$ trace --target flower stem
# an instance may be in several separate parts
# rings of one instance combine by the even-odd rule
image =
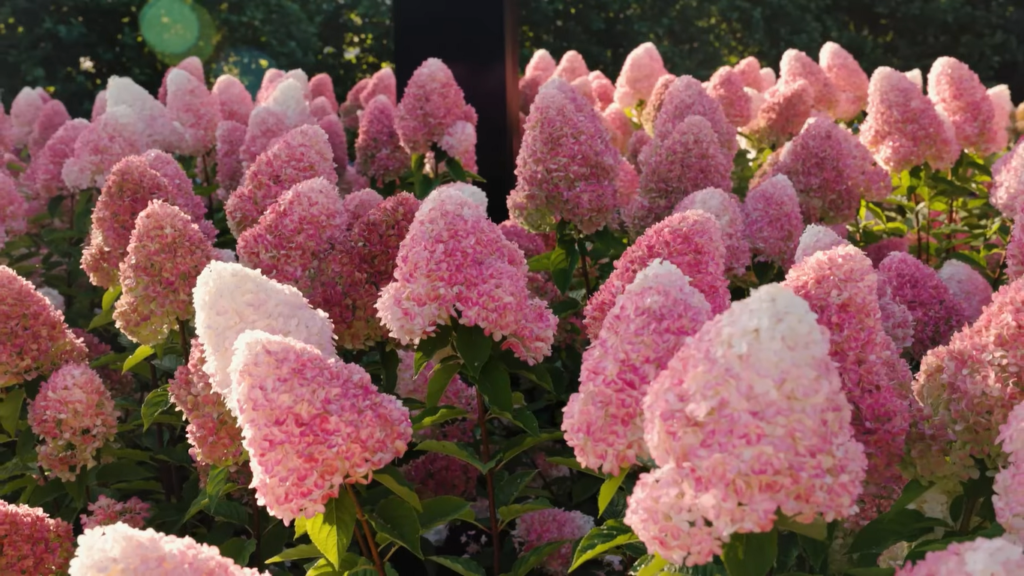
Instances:
[[[967,534],[970,528],[971,521],[976,507],[978,503],[978,499],[975,495],[966,499],[964,503],[962,517],[957,531],[961,534]]]
[[[350,484],[345,483],[345,486],[354,504],[358,518],[365,533],[367,544],[371,552],[379,576],[386,576],[386,574],[375,543],[368,523],[354,491]]]
[[[500,575],[500,543],[499,539],[500,533],[496,511],[493,474],[493,467],[487,471],[485,476],[488,496],[488,501],[493,551],[493,572],[496,576]],[[481,457],[483,462],[487,463],[490,459],[490,449],[489,438],[486,425],[486,411],[482,393],[477,389],[478,424],[481,430]]]
[[[592,290],[589,275],[587,260],[588,260],[585,241],[581,238],[578,242],[578,250],[580,254],[580,261],[586,293],[588,300],[592,294]]]
[[[187,362],[190,355],[190,340],[188,336],[187,323],[183,320],[178,320],[180,344],[184,356],[184,360]]]

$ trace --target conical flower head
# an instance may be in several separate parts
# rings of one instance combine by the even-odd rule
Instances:
[[[589,75],[589,70],[581,54],[574,50],[569,50],[563,54],[558,64],[553,72],[553,76],[561,79],[568,83],[570,83],[579,78]]]
[[[928,95],[938,111],[951,122],[960,148],[976,151],[984,155],[996,151],[987,149],[988,132],[995,119],[995,111],[984,86],[977,75],[964,63],[954,58],[944,56],[935,60],[928,74],[927,81]]]
[[[614,103],[615,86],[600,70],[594,70],[588,75],[588,79],[591,85],[591,89],[596,101],[596,107],[599,111],[603,111],[609,106]]]
[[[467,120],[471,117],[475,126],[475,112],[466,104],[463,92],[456,82],[451,70],[439,59],[429,58],[416,69],[405,88],[402,100],[398,105],[395,116],[395,126],[406,149],[412,154],[429,152],[431,144],[440,142],[451,125],[460,120]]]
[[[14,134],[13,124],[9,115],[7,115],[2,102],[0,102],[0,150],[6,151],[13,148]]]
[[[968,264],[955,260],[947,260],[937,273],[940,279],[950,291],[956,301],[961,304],[965,315],[965,322],[970,324],[979,318],[984,308],[991,302],[993,291],[988,281],[976,270]]]
[[[355,145],[356,159],[356,166],[361,174],[379,181],[391,181],[397,179],[410,165],[410,155],[401,144],[401,140],[395,127],[395,107],[385,96],[381,95],[369,102],[360,115],[358,135]]]
[[[786,176],[781,174],[767,179],[748,192],[744,204],[744,212],[746,228],[746,236],[756,260],[769,261],[785,268],[791,265],[803,230],[803,220],[800,213],[799,199],[791,182]]]
[[[993,486],[995,494],[992,499],[997,521],[1006,529],[1006,538],[1019,544],[1024,538],[1024,496],[1018,488],[1024,477],[1024,428],[1024,402],[1017,405],[1009,415],[1007,420],[1000,428],[999,442],[1008,459],[1008,464],[996,475]]]
[[[952,124],[940,115],[933,104],[910,79],[902,73],[887,67],[879,67],[873,72],[870,83],[867,111],[867,119],[862,126],[859,134],[861,142],[872,152],[879,163],[891,172],[899,172],[927,161],[933,169],[944,170],[952,166],[961,151]]]
[[[758,92],[762,92],[771,87],[774,83],[766,84],[763,79],[761,72],[761,65],[755,56],[748,56],[737,63],[733,68],[740,76],[745,87],[750,88]]]
[[[0,293],[5,295],[0,305],[0,387],[16,384],[51,372],[66,362],[85,360],[87,353],[84,343],[72,334],[65,323],[63,314],[54,308],[51,302],[34,288],[31,283],[19,276],[10,268],[0,265]]]
[[[143,153],[147,148],[136,114],[131,110],[123,106],[110,108],[79,135],[75,142],[73,155],[65,162],[61,170],[62,179],[69,190],[74,191],[103,186],[108,174],[117,162],[126,156]]]
[[[296,517],[312,518],[315,514],[324,512],[324,504],[337,494],[342,483],[367,483],[373,472],[404,453],[413,433],[409,413],[397,397],[378,392],[367,372],[357,365],[346,363],[298,340],[253,330],[242,333],[236,341],[230,371],[234,384],[243,443],[249,455],[257,501],[286,524]]]
[[[39,154],[46,143],[63,125],[71,119],[63,103],[58,100],[52,100],[44,104],[35,122],[27,144],[30,154],[33,159]]]
[[[656,259],[661,259],[676,266],[689,280],[691,285],[703,294],[715,315],[729,307],[729,295],[724,264],[725,251],[719,226],[711,215],[697,210],[684,212],[673,214],[651,227],[630,246],[614,264],[615,269],[604,284],[588,301],[585,311],[587,332],[592,341],[598,340],[606,317],[614,306],[616,300],[641,271]]]
[[[795,80],[772,86],[763,93],[764,101],[758,108],[757,115],[747,129],[754,137],[776,144],[783,143],[798,133],[811,114],[814,106],[814,91],[806,81]]]
[[[477,172],[476,153],[477,136],[475,126],[468,121],[460,120],[451,125],[438,145],[446,153],[452,158],[460,162],[461,166],[471,172]]]
[[[220,113],[221,119],[236,122],[242,125],[247,125],[253,106],[252,96],[238,78],[225,74],[217,78],[212,90],[212,94],[217,104]]]
[[[895,572],[899,576],[945,576],[975,574],[1009,575],[1024,572],[1024,548],[1007,538],[978,538],[967,542],[954,542],[944,549],[925,553],[924,558],[913,563],[909,562]]]
[[[522,251],[504,238],[498,226],[486,217],[486,198],[478,188],[464,184],[449,184],[436,189],[421,205],[399,250],[393,282],[383,289],[377,304],[378,316],[394,338],[406,344],[428,337],[438,325],[446,323],[458,313],[462,325],[479,327],[496,341],[505,338],[504,346],[529,363],[536,363],[549,353],[557,321],[544,302],[531,296],[527,288],[527,267]]]
[[[827,251],[833,248],[850,245],[850,243],[838,235],[829,227],[817,224],[810,224],[804,230],[800,237],[794,259],[794,264],[798,264],[808,257],[816,253]]]
[[[773,527],[777,511],[806,523],[820,514],[826,522],[855,513],[866,463],[862,446],[852,437],[851,409],[842,392],[840,377],[829,355],[829,332],[817,324],[808,303],[783,286],[768,284],[707,323],[673,358],[666,369],[651,383],[643,403],[645,439],[656,462],[663,468],[641,477],[629,501],[625,520],[645,543],[672,563],[694,565],[710,561],[733,532],[767,532]]]
[[[343,123],[337,115],[331,114],[322,118],[318,121],[318,125],[326,134],[330,145],[332,149],[334,162],[337,170],[344,170],[348,168],[349,159],[348,156],[348,140]]]
[[[664,65],[662,58],[655,45],[649,41],[634,48],[626,58],[616,82],[615,102],[625,109],[633,106],[639,101],[649,100],[655,85],[661,76],[668,73]]]
[[[135,222],[126,256],[120,265],[120,280],[122,295],[115,303],[114,319],[119,330],[131,339],[143,345],[154,346],[163,341],[172,330],[178,329],[180,322],[186,322],[193,316],[192,293],[197,277],[213,258],[213,247],[210,241],[190,218],[178,208],[160,200],[153,200],[139,215]]]
[[[727,119],[733,126],[740,127],[744,126],[753,120],[754,111],[751,99],[751,95],[747,93],[741,76],[729,67],[721,67],[710,78],[705,87],[709,95],[719,103]]]
[[[107,102],[108,110],[117,107],[126,107],[134,113],[139,124],[142,137],[146,147],[164,150],[175,150],[179,148],[183,137],[182,128],[176,124],[166,108],[146,90],[127,77],[111,76],[107,84]]]
[[[993,181],[989,196],[991,204],[997,208],[1005,216],[1016,219],[1019,213],[1024,206],[1024,145],[1018,144],[1013,149],[1001,158],[993,168]]]
[[[167,81],[168,90],[167,109],[170,116],[183,129],[183,136],[174,150],[180,154],[190,156],[200,156],[214,146],[217,126],[221,119],[218,102],[203,83],[181,69],[174,69],[169,75]]]
[[[20,504],[13,504],[0,500],[0,542],[3,542],[4,553],[0,558],[0,573],[16,575],[61,574],[67,570],[68,563],[74,551],[74,543],[71,525],[63,520],[51,518],[40,508],[35,508]]]
[[[689,195],[676,205],[673,212],[684,212],[688,210],[700,210],[714,217],[719,226],[725,250],[725,266],[727,275],[742,276],[751,261],[750,247],[745,237],[745,224],[740,199],[730,192],[725,192],[717,188],[707,188]]]
[[[524,71],[524,76],[528,76],[536,74],[543,76],[545,80],[553,74],[558,64],[548,50],[544,49],[540,49],[535,51],[526,65]]]
[[[821,66],[805,53],[795,49],[788,49],[783,55],[780,62],[779,79],[780,84],[794,83],[802,81],[806,82],[809,86],[813,95],[813,109],[822,112],[830,112],[835,108],[837,101],[837,93],[835,87]]]
[[[820,50],[818,63],[836,90],[836,102],[831,111],[833,117],[840,120],[849,121],[856,117],[866,107],[868,96],[869,78],[854,57],[837,43],[829,41],[824,44]]]
[[[246,125],[230,120],[223,120],[217,125],[216,136],[216,178],[222,194],[230,195],[238,186],[243,176],[243,168],[239,154],[245,138],[246,130]]]
[[[369,82],[369,78],[362,78],[350,89],[346,96],[346,100],[339,105],[339,115],[342,119],[346,129],[356,130],[358,127],[358,113],[362,108],[360,97]]]
[[[334,88],[333,81],[329,74],[325,73],[321,73],[313,76],[309,81],[309,85],[311,101],[321,97],[325,98],[331,106],[332,114],[337,114],[339,108]]]
[[[668,73],[661,76],[657,81],[648,100],[645,103],[640,117],[641,123],[646,131],[653,133],[655,121],[664,103],[666,94],[677,78],[675,75]]]
[[[277,139],[298,127],[316,124],[316,120],[310,111],[304,83],[292,78],[287,78],[276,84],[270,96],[264,101],[260,102],[249,116],[246,137],[240,153],[243,162],[250,163],[275,143]]]
[[[233,233],[238,236],[255,223],[278,199],[288,189],[302,181],[321,176],[332,185],[338,183],[333,159],[334,155],[326,134],[317,126],[301,126],[288,132],[257,158],[247,169],[241,185],[231,196],[225,206],[229,225]]]
[[[68,121],[54,134],[47,141],[45,146],[36,153],[32,154],[32,161],[20,180],[22,185],[31,191],[33,198],[37,203],[42,204],[54,197],[61,194],[67,189],[62,176],[62,170],[65,163],[73,156],[76,141],[90,126],[89,122],[83,119],[76,119]]]
[[[13,143],[14,147],[20,147],[28,144],[34,126],[46,103],[36,89],[26,86],[20,90],[11,103],[10,117],[12,126]]]
[[[992,104],[994,111],[994,119],[988,130],[985,144],[983,150],[994,152],[1004,150],[1008,144],[1014,121],[1015,109],[1012,102],[1010,91],[1008,85],[1000,84],[987,90],[987,94]]]
[[[666,365],[678,348],[712,316],[711,308],[704,297],[675,266],[662,260],[655,260],[640,272],[618,297],[603,324],[598,337],[584,353],[578,392],[571,397],[565,409],[562,427],[566,434],[566,441],[575,451],[577,459],[583,466],[609,474],[617,474],[623,469],[637,463],[637,458],[649,458],[643,439],[641,404],[648,385]]]
[[[161,85],[158,90],[157,97],[160,103],[166,105],[168,96],[168,87],[169,77],[173,71],[178,70],[186,73],[205,86],[206,82],[202,62],[197,56],[190,56],[177,64],[166,69],[161,82]]]
[[[682,76],[673,81],[665,93],[664,100],[655,120],[653,133],[655,138],[664,137],[675,132],[678,126],[685,122],[690,116],[701,116],[707,121],[717,137],[721,150],[731,160],[738,149],[736,129],[727,119],[721,105],[706,92],[700,82],[689,76]]]
[[[517,519],[516,526],[511,535],[520,553],[525,554],[543,545],[563,541],[567,542],[546,556],[540,566],[547,574],[567,574],[573,559],[573,541],[583,538],[594,528],[594,519],[580,511],[557,508],[548,508],[524,514]]]
[[[525,133],[517,160],[517,185],[508,198],[508,207],[513,218],[526,228],[537,231],[552,230],[559,221],[571,222],[585,233],[592,233],[610,222],[616,206],[615,185],[619,155],[613,146],[598,114],[565,82],[554,78],[545,85],[535,101],[525,127]]]
[[[914,341],[910,351],[912,358],[919,359],[933,348],[947,344],[952,334],[962,327],[965,321],[965,314],[963,308],[939,277],[936,271],[907,253],[891,253],[881,263],[878,268],[880,277],[884,278],[892,293],[893,299],[907,308],[913,316],[915,325]]]
[[[0,228],[4,229],[8,238],[25,233],[27,225],[27,205],[25,199],[18,190],[18,183],[4,172],[0,172]]]
[[[378,96],[385,96],[388,101],[393,105],[397,105],[397,81],[393,69],[385,67],[374,73],[370,78],[365,88],[360,95],[360,101],[364,109],[373,100]]]

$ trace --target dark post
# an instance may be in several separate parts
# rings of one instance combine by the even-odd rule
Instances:
[[[488,195],[489,216],[497,222],[507,219],[506,197],[515,184],[514,169],[519,137],[518,92],[518,18],[516,0],[394,0],[395,69],[400,95],[415,69],[427,58],[435,57],[444,61],[465,93],[467,101],[478,112],[477,141],[477,160],[479,173],[487,182],[481,185]]]

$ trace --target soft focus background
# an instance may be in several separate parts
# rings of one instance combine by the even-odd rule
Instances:
[[[5,0],[0,3],[0,99],[6,106],[22,86],[42,86],[66,103],[72,116],[87,116],[92,97],[110,75],[128,75],[154,93],[167,66],[195,54],[213,69],[210,78],[226,72],[239,76],[254,91],[267,67],[330,73],[341,96],[355,81],[392,62],[393,46],[390,0]],[[705,79],[717,68],[751,54],[774,68],[787,47],[815,53],[826,40],[834,40],[850,51],[867,71],[884,64],[901,70],[928,69],[937,56],[952,55],[968,64],[987,85],[1007,83],[1014,94],[1024,94],[1024,3],[1016,0],[519,0],[521,66],[537,48],[546,48],[557,57],[568,48],[581,52],[591,70],[600,69],[613,79],[629,51],[647,40],[656,43],[668,68]]]

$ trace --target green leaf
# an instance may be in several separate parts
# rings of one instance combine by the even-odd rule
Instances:
[[[7,162],[6,166],[7,170],[13,173],[21,173],[27,169],[21,164],[17,162]]]
[[[593,528],[580,542],[576,549],[575,556],[569,571],[571,572],[584,563],[621,545],[639,540],[632,530],[620,521],[610,520],[602,526]]]
[[[398,376],[397,375],[400,359],[396,350],[392,348],[388,348],[381,354],[381,364],[383,371],[382,391],[386,393],[393,393],[397,385]]]
[[[481,462],[471,451],[466,445],[448,441],[427,440],[419,443],[416,447],[416,450],[421,451],[434,452],[444,454],[455,457],[472,465],[478,469],[482,474],[493,468],[498,459],[493,459],[488,463]]]
[[[331,564],[327,559],[323,558],[314,565],[314,566],[307,571],[306,576],[345,576],[347,573],[336,570],[333,564]]]
[[[629,573],[638,576],[656,576],[661,573],[663,569],[669,565],[667,561],[659,555],[648,555],[641,558],[636,562]]]
[[[247,566],[251,554],[256,550],[256,541],[253,539],[245,539],[236,537],[229,540],[218,546],[222,555],[235,561],[240,566]]]
[[[854,554],[867,552],[880,553],[894,544],[904,541],[913,542],[927,534],[932,532],[935,527],[947,527],[946,523],[937,519],[927,518],[919,511],[907,509],[903,509],[892,513],[888,512],[871,521],[858,532],[854,538],[849,549],[849,554]]]
[[[100,314],[93,318],[87,328],[87,331],[91,331],[96,328],[100,327],[113,322],[113,307],[102,311]]]
[[[205,489],[202,489],[191,504],[185,515],[181,518],[181,524],[183,524],[199,512],[206,509],[209,504],[209,499]]]
[[[452,326],[445,324],[437,327],[433,335],[428,338],[421,340],[416,349],[414,361],[414,376],[419,374],[423,367],[439,352],[450,346],[452,333]]]
[[[248,508],[234,501],[221,499],[215,506],[211,506],[210,514],[220,520],[238,525],[244,527],[248,527],[250,518]]]
[[[774,564],[777,553],[777,532],[773,530],[766,533],[738,533],[731,535],[730,540],[723,548],[722,559],[730,576],[765,576]]]
[[[417,415],[412,418],[413,430],[417,431],[454,419],[466,416],[467,412],[463,409],[450,407],[436,407],[423,409]]]
[[[493,409],[507,413],[513,410],[511,383],[509,375],[505,368],[497,357],[490,357],[483,366],[474,382],[487,401],[489,406]]]
[[[421,527],[417,513],[406,501],[396,497],[389,497],[378,504],[370,516],[377,531],[395,541],[411,551],[419,558],[423,558],[420,542]]]
[[[303,544],[284,551],[276,556],[266,560],[267,564],[293,560],[315,558],[321,558],[323,555],[314,544]]]
[[[539,424],[536,418],[528,408],[524,407],[518,407],[513,409],[511,414],[502,413],[502,416],[507,416],[513,422],[533,437],[539,436],[540,432]]]
[[[504,525],[526,513],[553,508],[551,503],[544,499],[538,499],[533,501],[519,504],[514,504],[498,508],[496,512]]]
[[[450,362],[452,363],[439,364],[434,367],[430,375],[427,392],[426,403],[428,407],[433,407],[437,406],[447,387],[451,380],[461,367],[461,363],[457,362]]]
[[[399,497],[407,502],[418,511],[422,511],[422,505],[412,485],[407,481],[399,470],[389,465],[374,472],[373,477],[374,479],[388,488]]]
[[[536,474],[538,470],[526,470],[511,474],[495,487],[495,501],[498,508],[512,504],[515,499]]]
[[[426,558],[437,563],[453,571],[462,576],[486,576],[483,568],[476,562],[468,558],[449,556],[431,556]]]
[[[458,518],[465,519],[467,512],[471,521],[474,517],[467,501],[453,496],[441,496],[423,500],[422,505],[423,510],[419,515],[421,530],[428,530]]]
[[[294,527],[295,535],[295,539],[297,539],[301,536],[307,533],[306,521],[307,523],[306,517],[300,516],[295,519]]]
[[[457,352],[464,362],[466,370],[470,377],[476,377],[488,359],[493,342],[492,338],[485,335],[483,329],[478,326],[465,326],[459,325],[456,330],[455,337],[455,344]]]
[[[342,491],[339,496],[331,499],[325,504],[325,512],[307,520],[306,525],[307,532],[311,540],[333,566],[337,565],[348,549],[355,528],[356,516],[355,507],[347,491]]]
[[[549,463],[558,464],[563,465],[575,470],[586,473],[599,478],[605,479],[604,475],[584,467],[573,458],[563,457],[548,457],[547,459]]]
[[[12,437],[16,434],[21,412],[21,408],[25,398],[25,391],[21,388],[10,389],[0,403],[0,424],[5,431]]]
[[[787,530],[816,540],[823,541],[827,539],[828,526],[824,519],[817,515],[811,523],[801,523],[778,512],[775,524],[776,529]]]
[[[556,440],[563,438],[563,433],[559,431],[557,432],[551,432],[539,435],[522,434],[511,439],[502,447],[502,455],[503,465],[508,462],[516,455],[532,447],[547,441]],[[569,458],[575,465],[579,470],[579,464],[573,459]]]
[[[559,265],[563,265],[567,261],[566,252],[557,246],[554,250],[534,256],[528,259],[527,264],[530,272],[549,272]]]
[[[513,565],[510,574],[513,576],[525,576],[534,568],[540,565],[549,556],[560,549],[564,545],[566,541],[556,541],[537,546],[528,552],[519,556],[519,557]]]
[[[148,393],[141,409],[141,413],[144,426],[144,431],[148,429],[155,417],[169,407],[170,403],[169,394],[167,384]]]
[[[559,242],[565,259],[553,264],[551,272],[553,282],[562,294],[566,292],[571,284],[576,266],[578,265],[580,256],[575,242]]]
[[[148,346],[143,345],[138,347],[124,363],[122,367],[122,373],[126,372],[139,363],[155,353],[154,349]]]
[[[601,486],[598,497],[598,504],[599,516],[602,515],[621,485],[629,471],[626,467],[619,475],[607,479]]]
[[[122,293],[122,289],[120,285],[115,285],[115,286],[107,290],[102,297],[102,311],[110,310],[117,299]]]

